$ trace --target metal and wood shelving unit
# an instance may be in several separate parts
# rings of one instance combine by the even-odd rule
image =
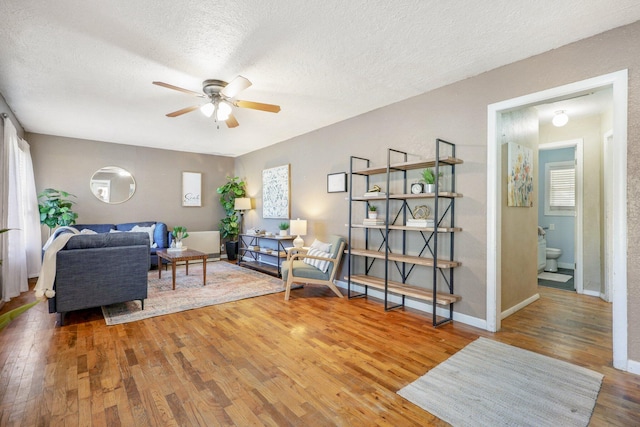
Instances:
[[[282,262],[286,259],[287,255],[286,251],[288,247],[292,246],[294,236],[267,236],[263,234],[241,234],[239,237],[239,252],[237,261],[237,265],[266,273],[278,277],[282,277],[281,270]],[[261,249],[253,249],[258,247]]]
[[[384,292],[384,309],[389,310],[404,306],[406,297],[431,302],[433,311],[433,327],[453,320],[453,304],[461,299],[454,291],[454,268],[461,265],[454,257],[454,234],[463,230],[455,225],[455,200],[463,196],[455,191],[455,168],[464,161],[455,157],[455,144],[437,138],[434,160],[408,161],[409,153],[388,148],[386,167],[371,167],[369,159],[351,156],[350,163],[348,245],[349,262],[347,268],[348,298],[367,297],[369,287]],[[408,171],[432,167],[436,178],[435,192],[414,194],[409,191]],[[406,225],[406,219],[413,217],[409,201],[422,201],[433,200],[434,227],[415,227]],[[361,211],[360,205],[367,209],[373,201],[383,202],[385,206],[383,216],[385,225],[366,225],[354,222],[355,210]],[[386,191],[384,195],[370,197],[353,194],[354,180],[364,178],[366,189],[370,188],[370,177],[383,174],[386,181]],[[449,173],[450,181],[448,191],[439,191],[441,172]],[[364,247],[357,247],[354,233],[364,232]],[[357,257],[362,257],[364,266],[361,273],[354,273]],[[373,269],[376,262],[383,263],[384,274],[374,274]],[[389,294],[401,296],[401,304],[390,305]],[[448,307],[448,316],[437,316],[438,306]],[[359,293],[351,288],[353,284],[364,285],[364,293]],[[445,234],[450,235],[442,248],[439,237]],[[390,191],[392,185],[402,189],[399,193]],[[374,245],[374,233],[381,242]],[[392,274],[400,279],[391,280]],[[442,155],[443,150],[449,153]]]

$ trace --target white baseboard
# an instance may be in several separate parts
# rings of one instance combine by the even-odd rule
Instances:
[[[453,320],[462,323],[485,330],[487,330],[486,320],[463,314],[453,311]],[[408,297],[405,300],[405,306],[411,308],[430,314],[434,313],[433,312],[431,304],[412,299]],[[368,295],[376,299],[384,300],[384,292],[376,289],[369,288]],[[402,301],[400,296],[389,294],[388,300],[393,303],[400,304]],[[437,307],[437,313],[439,316],[448,317],[449,314],[448,309]],[[364,286],[352,284],[352,289],[356,292],[364,292]],[[348,285],[345,281],[336,280],[336,285],[341,288],[347,289]]]
[[[582,293],[585,295],[597,297],[602,297],[600,291],[586,290],[584,288]]]
[[[534,302],[540,298],[539,294],[536,294],[532,296],[510,308],[506,310],[501,313],[501,318],[502,320],[530,304]]]
[[[560,268],[574,270],[575,266],[574,268],[575,264],[573,263],[564,263],[558,262],[558,267]]]
[[[634,374],[639,375],[640,375],[640,362],[631,360],[628,360],[627,365],[627,371]]]

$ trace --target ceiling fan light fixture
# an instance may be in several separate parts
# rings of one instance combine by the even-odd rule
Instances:
[[[552,120],[553,125],[557,127],[561,127],[567,124],[569,120],[569,118],[567,114],[566,114],[564,110],[559,110],[561,111],[556,111],[555,115]]]
[[[215,108],[213,103],[210,102],[205,104],[200,107],[201,112],[207,117],[212,117],[213,113]]]
[[[216,113],[216,117],[218,121],[226,121],[229,117],[232,112],[232,108],[229,102],[225,100],[221,100],[218,104]]]

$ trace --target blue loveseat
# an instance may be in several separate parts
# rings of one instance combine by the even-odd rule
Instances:
[[[136,222],[116,224],[78,224],[71,226],[80,231],[89,229],[98,233],[108,233],[127,232],[131,231],[135,226],[148,228],[155,225],[152,235],[150,235],[150,262],[151,266],[158,266],[158,258],[156,254],[157,249],[169,248],[171,244],[172,238],[171,233],[169,232],[166,224],[162,222],[148,221],[141,222]]]

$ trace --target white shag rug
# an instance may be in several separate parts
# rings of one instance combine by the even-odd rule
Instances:
[[[473,426],[554,426],[587,426],[589,422],[602,382],[603,375],[585,368],[485,338],[479,338],[417,380],[400,390],[398,394],[425,410],[456,427]]]
[[[541,279],[553,281],[566,283],[568,281],[572,278],[572,276],[563,274],[547,272],[543,272],[539,274],[538,275],[538,279]]]

